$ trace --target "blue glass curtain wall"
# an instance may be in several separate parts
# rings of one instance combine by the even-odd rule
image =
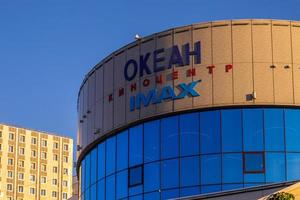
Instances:
[[[125,130],[105,140],[89,152],[81,162],[81,175],[80,180],[81,192],[80,196],[82,200],[143,199],[163,199],[228,190],[256,185],[300,179],[300,109],[282,108],[233,108],[189,113],[177,115],[143,123]]]

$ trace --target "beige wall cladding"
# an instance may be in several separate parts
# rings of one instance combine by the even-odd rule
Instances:
[[[79,137],[78,144],[85,148],[93,141],[115,130],[137,122],[161,115],[185,110],[238,105],[291,105],[300,106],[300,22],[295,21],[255,19],[246,19],[244,20],[232,20],[201,23],[172,29],[151,35],[137,40],[125,46],[113,53],[98,64],[86,77],[80,89],[78,97],[78,125]],[[175,94],[179,94],[182,90],[177,86],[182,83],[186,84],[200,80],[194,89],[201,96],[193,97],[187,97],[182,99],[166,100],[152,105],[152,101],[146,108],[142,102],[142,106],[130,111],[130,99],[139,94],[147,97],[149,91],[155,89],[160,96],[163,87],[170,86],[174,88]],[[195,56],[190,56],[190,64],[182,66],[168,66],[174,44],[179,49],[185,65],[183,45],[189,44],[191,53],[194,49],[194,42],[201,42],[201,63],[195,63]],[[124,73],[124,67],[129,60],[134,60],[138,66],[136,74],[132,80],[125,80]],[[155,50],[161,50],[157,58],[164,58],[156,64],[164,70],[154,72],[154,54]],[[152,73],[148,73],[145,69],[140,75],[140,60],[146,58],[146,64]],[[128,76],[134,75],[135,68],[132,63],[128,68]],[[162,82],[156,82],[161,76]],[[196,73],[188,75],[188,71]]]

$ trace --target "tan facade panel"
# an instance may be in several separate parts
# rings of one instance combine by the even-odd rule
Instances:
[[[233,76],[234,90],[233,88],[234,94],[234,103],[240,104],[241,102],[242,104],[249,103],[253,103],[253,98],[250,97],[253,93],[253,67],[252,63],[233,63]]]
[[[96,72],[96,92],[95,96],[96,100],[94,101],[100,101],[98,100],[103,99],[103,95],[104,97],[103,92],[104,94],[103,88],[104,90],[103,83],[103,69],[105,68],[101,67],[97,69]]]
[[[149,91],[155,89],[156,83],[155,84],[156,79],[154,78],[156,78],[155,74],[153,75],[144,77],[141,81],[141,93],[142,93],[146,96],[147,96]],[[152,102],[150,102],[150,104],[146,107],[142,106],[140,109],[140,117],[142,118],[151,115],[155,114],[156,110],[156,104],[152,104]],[[150,82],[150,85],[148,86],[144,86],[147,85],[147,82]]]
[[[113,66],[114,68],[113,63],[114,61],[112,57],[111,59],[107,60],[103,67],[104,67],[104,84],[103,83],[104,89],[104,97],[113,93],[113,87],[114,83],[113,81],[114,79]]]
[[[282,63],[286,64],[291,63],[291,52],[292,54],[291,47],[291,33],[290,24],[291,23],[287,22],[282,23],[274,21],[272,27],[272,33],[273,53],[273,63]]]
[[[88,80],[89,84],[88,82],[88,110],[91,111],[91,107],[94,106],[95,102],[96,85],[96,73],[94,72],[90,77]]]
[[[294,85],[293,83],[294,98],[295,104],[300,104],[300,64],[294,64],[293,67],[293,79]]]
[[[116,90],[122,87],[124,87],[126,81],[124,75],[124,67],[126,63],[126,52],[124,51],[120,51],[122,52],[117,52],[117,53],[114,58],[114,89]]]
[[[99,100],[101,101],[96,102],[95,113],[95,131],[100,132],[98,133],[103,133],[103,100]]]
[[[300,64],[300,22],[296,23],[294,23],[296,22],[292,23],[291,32],[292,49],[292,53],[293,63]]]
[[[103,131],[106,132],[112,129],[113,127],[113,106],[114,102],[109,100],[109,96],[106,96],[103,101],[104,101],[103,112]]]
[[[126,99],[126,94],[125,89],[126,89],[123,85],[123,87],[114,91],[114,111],[114,126],[115,128],[120,126],[124,124],[125,122],[125,117]]]
[[[274,70],[274,87],[275,103],[291,104],[294,102],[293,97],[293,78],[292,69],[291,65],[286,65],[280,64],[275,63],[276,68]]]

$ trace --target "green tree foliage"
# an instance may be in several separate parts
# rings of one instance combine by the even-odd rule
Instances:
[[[279,192],[274,194],[273,194],[268,197],[267,200],[295,200],[295,199],[294,195],[289,193],[283,192]]]

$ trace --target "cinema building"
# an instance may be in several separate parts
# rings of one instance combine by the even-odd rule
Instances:
[[[171,29],[138,39],[130,44],[114,52],[99,63],[87,74],[80,88],[78,99],[78,156],[77,171],[79,175],[80,187],[79,195],[81,200],[143,199],[147,200],[166,199],[243,189],[251,187],[290,182],[300,180],[300,22],[280,20],[229,20],[195,24]]]

